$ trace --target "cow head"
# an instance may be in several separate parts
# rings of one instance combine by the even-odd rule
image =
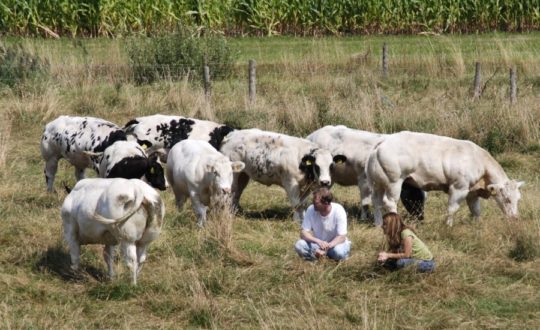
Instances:
[[[330,152],[324,149],[320,149],[312,149],[309,154],[304,155],[301,161],[299,168],[305,175],[306,179],[311,182],[316,182],[322,186],[329,186],[332,184],[330,173],[335,161],[341,162],[346,160],[346,157],[342,155],[332,156]]]
[[[505,214],[509,219],[516,219],[518,216],[518,202],[521,197],[521,192],[520,194],[519,188],[523,185],[524,181],[509,180],[504,183],[492,184],[488,185],[487,188],[496,201],[498,205]]]
[[[166,190],[168,184],[165,178],[164,170],[161,162],[158,153],[153,153],[155,154],[150,155],[148,159],[148,163],[147,168],[144,174],[146,181],[153,187],[160,190]]]
[[[219,160],[206,165],[206,171],[210,174],[212,181],[213,190],[218,194],[222,195],[226,194],[230,194],[233,180],[233,173],[237,173],[242,171],[246,165],[242,162],[238,161],[233,162],[225,161]]]

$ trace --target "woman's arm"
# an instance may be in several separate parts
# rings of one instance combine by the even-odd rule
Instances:
[[[385,261],[390,258],[391,259],[395,259],[410,258],[412,254],[412,247],[413,237],[411,236],[407,236],[402,242],[403,248],[403,252],[398,253],[380,252],[378,258],[379,261]]]

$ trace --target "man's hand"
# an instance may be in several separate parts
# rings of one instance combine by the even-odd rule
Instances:
[[[327,251],[331,248],[329,243],[325,241],[320,240],[320,242],[318,242],[318,244],[322,250]]]
[[[326,251],[325,250],[317,249],[315,252],[315,256],[318,258],[320,258],[326,255]]]

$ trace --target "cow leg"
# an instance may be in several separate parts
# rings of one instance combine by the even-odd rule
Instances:
[[[373,217],[369,209],[369,206],[372,202],[372,192],[367,182],[365,174],[358,178],[358,185],[360,193],[361,209],[361,213],[360,220],[367,220]]]
[[[374,221],[375,225],[379,227],[382,226],[382,221],[383,223],[382,216],[383,216],[382,211],[384,203],[383,204],[384,189],[379,187],[375,187],[372,192],[372,200],[374,211]]]
[[[76,230],[70,218],[69,219],[67,215],[63,214],[62,215],[64,226],[64,237],[66,242],[67,242],[70,254],[71,262],[71,268],[76,271],[79,269],[80,263],[80,245],[77,239]]]
[[[147,257],[146,251],[147,251],[148,244],[144,243],[137,245],[137,252],[138,268],[137,272],[138,274],[141,270]]]
[[[54,181],[58,166],[58,159],[56,158],[51,158],[46,161],[45,170],[44,169],[46,183],[47,185],[47,189],[49,192],[53,192]]]
[[[137,253],[135,244],[134,244],[130,242],[124,242],[121,244],[122,250],[122,252],[124,256],[125,262],[131,272],[132,278],[132,284],[135,285],[137,284],[138,265],[137,260]]]
[[[81,168],[75,167],[75,177],[77,181],[79,181],[85,178],[85,168]]]
[[[194,192],[190,192],[191,201],[192,203],[192,207],[197,216],[198,222],[197,220],[197,224],[199,227],[203,227],[206,221],[206,217],[207,209],[208,209],[200,200],[199,196]]]
[[[306,196],[301,196],[300,192],[300,188],[297,182],[293,182],[283,183],[283,187],[284,187],[287,193],[289,200],[294,211],[293,220],[298,222],[302,222],[304,214],[304,202],[302,197],[307,197],[308,193],[303,194]]]
[[[176,204],[177,208],[179,211],[182,210],[183,207],[187,199],[187,197],[185,194],[181,193],[177,194],[175,194],[176,196]]]
[[[466,198],[469,190],[465,190],[459,189],[454,186],[450,186],[449,190],[448,211],[447,225],[452,226],[453,224],[453,216],[455,212],[459,209],[460,203],[464,201]]]
[[[108,273],[109,279],[111,279],[115,276],[114,269],[114,262],[115,246],[113,245],[105,245],[103,251],[103,255],[106,265],[107,263]]]
[[[250,180],[250,178],[246,173],[242,172],[238,173],[234,173],[233,177],[232,192],[233,192],[232,205],[235,209],[239,209],[239,201],[243,191],[246,187]]]
[[[389,184],[389,189],[386,190],[384,195],[383,196],[383,203],[386,210],[386,212],[392,212],[397,213],[397,203],[399,199],[401,191],[402,181],[400,181],[393,183]]]
[[[481,211],[480,205],[480,201],[479,196],[475,193],[469,193],[466,198],[467,203],[472,216],[475,221],[479,221],[480,217],[480,209]]]

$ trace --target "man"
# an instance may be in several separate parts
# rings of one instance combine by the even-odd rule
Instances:
[[[308,207],[303,220],[300,238],[295,245],[296,252],[302,257],[307,260],[314,260],[326,256],[337,261],[346,259],[349,255],[351,243],[347,238],[347,216],[345,210],[340,204],[332,203],[333,196],[329,189],[323,187],[314,191],[313,196],[313,204]]]

